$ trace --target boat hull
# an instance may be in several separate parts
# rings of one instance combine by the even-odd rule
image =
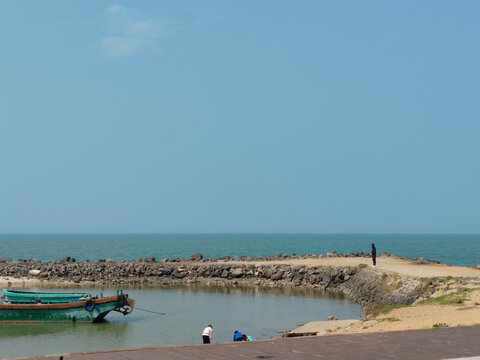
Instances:
[[[65,304],[0,304],[0,323],[28,323],[37,322],[41,323],[46,322],[93,322],[101,320],[110,312],[114,310],[119,311],[126,306],[133,309],[134,301],[126,295],[115,296],[93,300],[93,304],[91,301],[74,302]]]
[[[65,293],[53,292],[39,292],[16,290],[4,289],[2,292],[5,297],[10,303],[23,304],[34,304],[39,302],[44,304],[77,302],[81,300],[81,298],[88,298],[89,296],[88,292]]]

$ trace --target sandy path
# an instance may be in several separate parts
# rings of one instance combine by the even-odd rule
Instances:
[[[410,260],[406,260],[390,257],[377,257],[377,269],[384,272],[391,273],[396,273],[406,275],[417,278],[428,277],[450,276],[455,277],[480,278],[480,269],[476,269],[467,267],[452,266],[441,264],[421,265],[415,264]],[[263,265],[282,264],[297,266],[356,266],[360,264],[366,264],[371,265],[371,259],[366,258],[346,257],[340,257],[338,258],[328,258],[296,259],[280,261],[267,261],[245,262],[227,262],[230,263]]]

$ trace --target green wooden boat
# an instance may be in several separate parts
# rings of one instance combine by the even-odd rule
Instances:
[[[0,323],[67,322],[95,322],[104,319],[107,314],[112,311],[116,311],[126,315],[133,311],[135,301],[119,290],[115,296],[105,297],[91,297],[87,292],[87,296],[72,297],[71,294],[85,294],[83,293],[56,293],[34,292],[22,292],[21,296],[16,296],[14,290],[8,290],[4,296],[6,300],[0,303]],[[71,300],[65,303],[67,296],[63,297],[64,294],[69,294]],[[13,294],[12,298],[20,302],[11,301],[7,294]],[[34,298],[35,304],[29,301]],[[51,302],[53,298],[55,301]]]
[[[48,304],[57,303],[61,303],[76,302],[80,300],[87,300],[91,295],[87,292],[79,292],[75,293],[61,292],[37,292],[16,290],[4,289],[2,292],[8,302],[17,304],[40,303]]]

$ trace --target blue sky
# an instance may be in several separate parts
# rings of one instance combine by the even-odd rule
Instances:
[[[480,232],[480,169],[479,165],[480,103],[480,3],[476,1],[329,2],[325,1],[28,1],[0,1],[0,233],[179,232]]]

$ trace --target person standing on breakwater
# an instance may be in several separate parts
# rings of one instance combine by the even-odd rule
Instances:
[[[371,253],[373,265],[373,267],[376,267],[376,248],[374,243],[371,244],[372,248]]]
[[[208,325],[203,331],[202,336],[203,340],[203,344],[209,344],[212,337],[213,331],[213,327],[212,325]]]

